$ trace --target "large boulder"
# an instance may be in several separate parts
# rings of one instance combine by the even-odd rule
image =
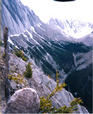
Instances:
[[[8,103],[6,108],[5,113],[37,113],[39,111],[40,105],[40,100],[37,93],[34,89],[30,88],[25,88],[21,89],[15,92],[11,97]]]

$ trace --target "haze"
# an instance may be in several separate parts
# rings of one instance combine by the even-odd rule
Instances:
[[[51,17],[61,19],[59,20],[70,19],[75,19],[87,22],[89,22],[93,23],[93,17],[92,13],[93,9],[93,0],[78,0],[71,2],[56,2],[52,0],[21,0],[22,3],[27,6],[35,12],[43,22],[48,22],[48,21]]]

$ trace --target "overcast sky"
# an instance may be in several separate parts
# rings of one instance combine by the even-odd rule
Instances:
[[[93,24],[93,0],[78,0],[71,2],[56,2],[52,0],[21,0],[23,4],[30,7],[35,13],[35,14],[39,16],[42,21],[46,22],[52,17],[57,18],[62,20],[66,18],[67,19],[76,19],[84,21],[92,22]]]

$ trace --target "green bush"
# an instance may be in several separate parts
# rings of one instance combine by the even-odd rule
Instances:
[[[5,51],[2,56],[3,58],[4,60],[5,58]]]
[[[15,52],[16,56],[22,58],[22,60],[27,61],[28,59],[21,50],[17,50],[16,48]]]
[[[30,65],[32,64],[28,63],[28,65],[26,67],[26,71],[24,72],[24,76],[28,78],[31,78],[32,76],[32,69]]]
[[[8,75],[8,79],[11,80],[15,81],[17,84],[22,84],[26,85],[27,81],[26,83],[26,80],[24,80],[24,77],[19,74],[17,76],[13,74],[12,75]]]
[[[0,39],[0,46],[2,46],[2,41]]]

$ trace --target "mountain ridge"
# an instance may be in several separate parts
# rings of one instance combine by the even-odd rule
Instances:
[[[91,70],[89,70],[91,67],[92,62],[90,63],[86,63],[86,59],[89,53],[87,52],[92,52],[92,46],[89,44],[90,45],[86,45],[87,41],[84,43],[80,41],[80,42],[73,40],[73,38],[68,35],[61,33],[59,29],[44,23],[35,15],[35,13],[29,10],[29,12],[27,7],[23,6],[20,2],[20,5],[17,3],[12,0],[11,0],[11,5],[13,5],[15,4],[17,12],[16,14],[15,7],[12,6],[12,9],[11,8],[9,4],[10,2],[9,0],[6,2],[3,0],[2,5],[3,10],[2,17],[2,29],[4,25],[5,26],[8,26],[10,32],[9,36],[10,50],[13,50],[15,46],[16,47],[21,50],[23,50],[26,55],[34,60],[37,66],[39,66],[43,70],[45,74],[49,74],[55,81],[55,76],[56,70],[58,70],[60,75],[60,81],[62,82],[66,79],[64,78],[70,77],[71,74],[72,78],[75,71],[76,73],[77,67],[78,64],[78,69],[80,69],[80,71],[77,75],[77,77],[81,75],[81,71],[84,76],[85,74],[84,75],[83,69],[84,70],[89,74],[84,77],[84,81],[88,79],[88,77],[92,77],[92,75],[90,75]],[[22,17],[19,16],[22,20],[27,22],[29,26],[26,28],[22,26],[20,29],[21,25],[23,25],[19,23],[19,24],[20,27],[18,27],[18,23],[16,21],[12,21],[12,19],[14,19],[13,15],[22,14],[23,11],[24,13],[23,17],[21,16]],[[79,89],[81,90],[81,88],[75,88],[75,90],[73,93],[73,88],[69,86],[69,82],[67,80],[67,84],[71,90],[73,94]],[[8,3],[7,8],[8,6],[11,10],[10,13],[8,9],[8,11],[7,11],[4,5],[4,4]],[[80,85],[85,85],[85,81],[84,83],[82,78],[82,84],[81,82]],[[27,8],[26,13],[26,15],[24,11],[24,8]],[[6,20],[6,16],[9,17],[7,22]],[[89,97],[88,94],[89,94],[87,91],[87,98]],[[80,76],[78,80],[81,80],[81,78]],[[84,88],[86,89],[89,87],[87,86]],[[78,92],[78,96],[81,97],[79,93]],[[20,10],[18,10],[22,7],[24,7]],[[86,36],[86,39],[88,39],[88,36]],[[26,20],[25,17],[30,19],[28,19]],[[90,39],[89,43],[92,41]],[[92,80],[89,82],[92,83]],[[11,15],[11,11],[12,11],[12,15]],[[9,13],[9,15],[5,15]],[[19,22],[19,18],[17,21]],[[85,68],[83,67],[81,66],[85,66]],[[77,82],[79,85],[79,81]],[[71,85],[73,85],[71,81]],[[17,19],[16,16],[15,19]],[[92,38],[92,37],[93,36],[89,37]],[[89,68],[89,69],[86,68],[90,67]],[[91,92],[91,87],[90,90]],[[84,95],[82,98],[83,99]],[[27,15],[28,13],[28,17]],[[83,59],[83,63],[82,61]]]

